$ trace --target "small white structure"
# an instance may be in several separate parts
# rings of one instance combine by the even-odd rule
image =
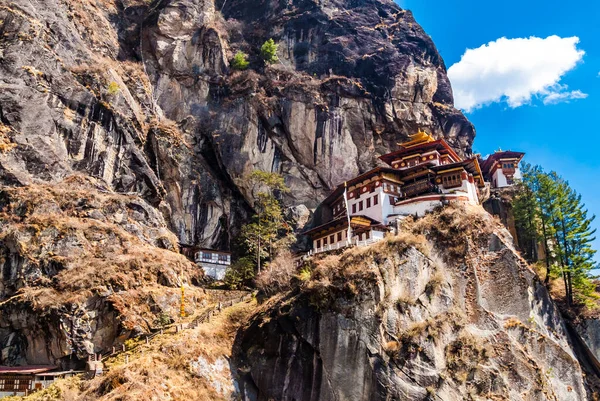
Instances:
[[[195,254],[195,262],[203,268],[205,275],[216,280],[223,280],[227,269],[231,264],[231,253],[206,249],[199,249]]]
[[[505,151],[497,151],[486,159],[482,164],[482,169],[485,179],[490,182],[492,188],[502,188],[512,186],[516,181],[521,179],[522,177],[519,165],[525,154],[521,152]]]

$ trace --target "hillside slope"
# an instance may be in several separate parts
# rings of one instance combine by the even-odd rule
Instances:
[[[365,249],[348,251],[339,256],[329,256],[314,263],[311,278],[270,309],[258,315],[240,335],[240,357],[247,372],[241,383],[248,400],[342,400],[585,400],[594,395],[584,384],[584,375],[573,350],[563,320],[543,284],[516,253],[509,233],[480,207],[469,209],[448,208],[405,225],[402,234]]]

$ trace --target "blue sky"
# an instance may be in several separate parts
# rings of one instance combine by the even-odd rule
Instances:
[[[600,234],[600,185],[594,181],[600,170],[600,157],[595,154],[600,148],[600,123],[596,113],[600,111],[600,1],[505,0],[501,3],[477,0],[397,0],[401,7],[411,10],[417,21],[432,38],[449,69],[457,104],[462,107],[478,131],[473,150],[485,155],[499,148],[527,152],[526,161],[558,172],[581,194],[591,214],[599,216],[596,225]],[[467,49],[479,49],[466,55]],[[600,237],[595,245],[600,250]]]

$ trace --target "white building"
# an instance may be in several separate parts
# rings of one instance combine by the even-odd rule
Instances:
[[[519,165],[524,156],[525,153],[509,151],[498,151],[491,155],[481,164],[485,179],[490,182],[492,188],[503,188],[513,185],[518,180],[522,179],[522,177]]]
[[[202,267],[206,276],[210,277],[216,280],[223,280],[227,269],[231,264],[231,255],[230,253],[206,249],[200,249],[196,251],[194,259],[198,265]]]
[[[443,139],[437,141],[423,132],[418,132],[410,142],[401,144],[398,151],[385,155],[379,158],[392,167],[378,167],[350,180],[339,186],[322,203],[322,208],[330,212],[319,226],[304,233],[311,236],[314,252],[320,252],[343,247],[352,244],[371,242],[382,239],[389,226],[400,216],[421,215],[449,202],[479,203],[479,189],[485,185],[477,158],[461,159]],[[351,238],[348,240],[349,224]],[[345,210],[347,201],[349,211]]]

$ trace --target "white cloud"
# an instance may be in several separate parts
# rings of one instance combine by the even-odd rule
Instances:
[[[566,85],[561,85],[559,80],[579,63],[586,52],[577,48],[579,37],[562,38],[555,35],[544,39],[536,37],[511,39],[501,38],[475,49],[468,49],[463,55],[460,61],[449,68],[448,74],[453,87],[456,107],[470,111],[491,103],[504,101],[513,108],[529,103],[533,97],[541,98],[545,105],[587,97],[587,95],[579,90],[569,91]]]
[[[576,91],[551,92],[543,97],[543,102],[545,105],[558,103],[576,99],[584,99],[588,97],[588,95],[579,90],[574,90]]]

